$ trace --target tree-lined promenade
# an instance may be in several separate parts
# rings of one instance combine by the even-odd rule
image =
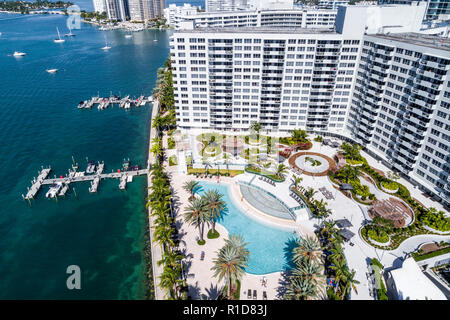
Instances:
[[[19,13],[26,14],[31,13],[29,12],[33,10],[54,9],[64,9],[74,4],[71,2],[58,1],[54,2],[50,1],[42,1],[38,0],[35,2],[13,1],[6,1],[0,2],[0,11],[4,11],[14,13]]]

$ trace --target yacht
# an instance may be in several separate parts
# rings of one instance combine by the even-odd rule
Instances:
[[[132,34],[130,33],[129,33],[125,35],[125,38],[132,38]]]
[[[55,73],[59,70],[57,69],[47,69],[46,72],[51,73]]]
[[[69,33],[65,34],[66,37],[71,37],[76,36],[76,35],[72,33],[70,26],[69,29]]]
[[[86,174],[91,174],[95,172],[96,166],[95,161],[90,161],[88,164],[88,166],[86,170]]]
[[[62,43],[66,41],[63,39],[61,39],[60,35],[59,30],[60,29],[56,28],[57,29],[58,39],[54,39],[54,42],[57,43]]]
[[[26,53],[15,51],[13,55],[14,56],[25,56],[26,54]]]
[[[46,197],[49,198],[53,198],[57,195],[61,188],[62,188],[63,184],[62,182],[59,182],[52,185],[51,186],[49,190],[46,194]]]

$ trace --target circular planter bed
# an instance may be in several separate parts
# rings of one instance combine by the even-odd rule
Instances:
[[[385,192],[390,194],[394,194],[397,193],[398,189],[399,189],[397,185],[397,188],[395,189],[386,188],[383,184],[383,182],[381,182],[380,185],[381,189]]]

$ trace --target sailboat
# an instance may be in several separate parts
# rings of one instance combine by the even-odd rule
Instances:
[[[106,34],[105,36],[105,46],[100,49],[104,50],[108,50],[112,47],[108,46],[108,44],[106,38]]]
[[[59,70],[55,68],[56,69],[46,69],[46,72],[51,73],[55,73]]]
[[[66,37],[70,37],[77,36],[71,32],[71,28],[69,26],[69,33],[65,34]]]
[[[61,39],[59,31],[60,30],[56,27],[58,35],[58,39],[54,39],[54,42],[57,43],[62,43],[66,41],[63,39]]]

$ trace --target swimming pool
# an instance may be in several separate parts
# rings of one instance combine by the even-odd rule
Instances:
[[[248,273],[259,275],[286,270],[292,268],[291,253],[298,239],[292,232],[269,226],[261,223],[253,219],[246,214],[240,206],[233,201],[229,185],[206,182],[202,181],[198,183],[202,186],[199,192],[200,195],[209,190],[216,189],[223,194],[223,200],[227,203],[228,211],[218,223],[225,227],[230,234],[239,234],[243,236],[245,242],[248,243],[247,247],[250,252],[248,266],[245,271]]]

